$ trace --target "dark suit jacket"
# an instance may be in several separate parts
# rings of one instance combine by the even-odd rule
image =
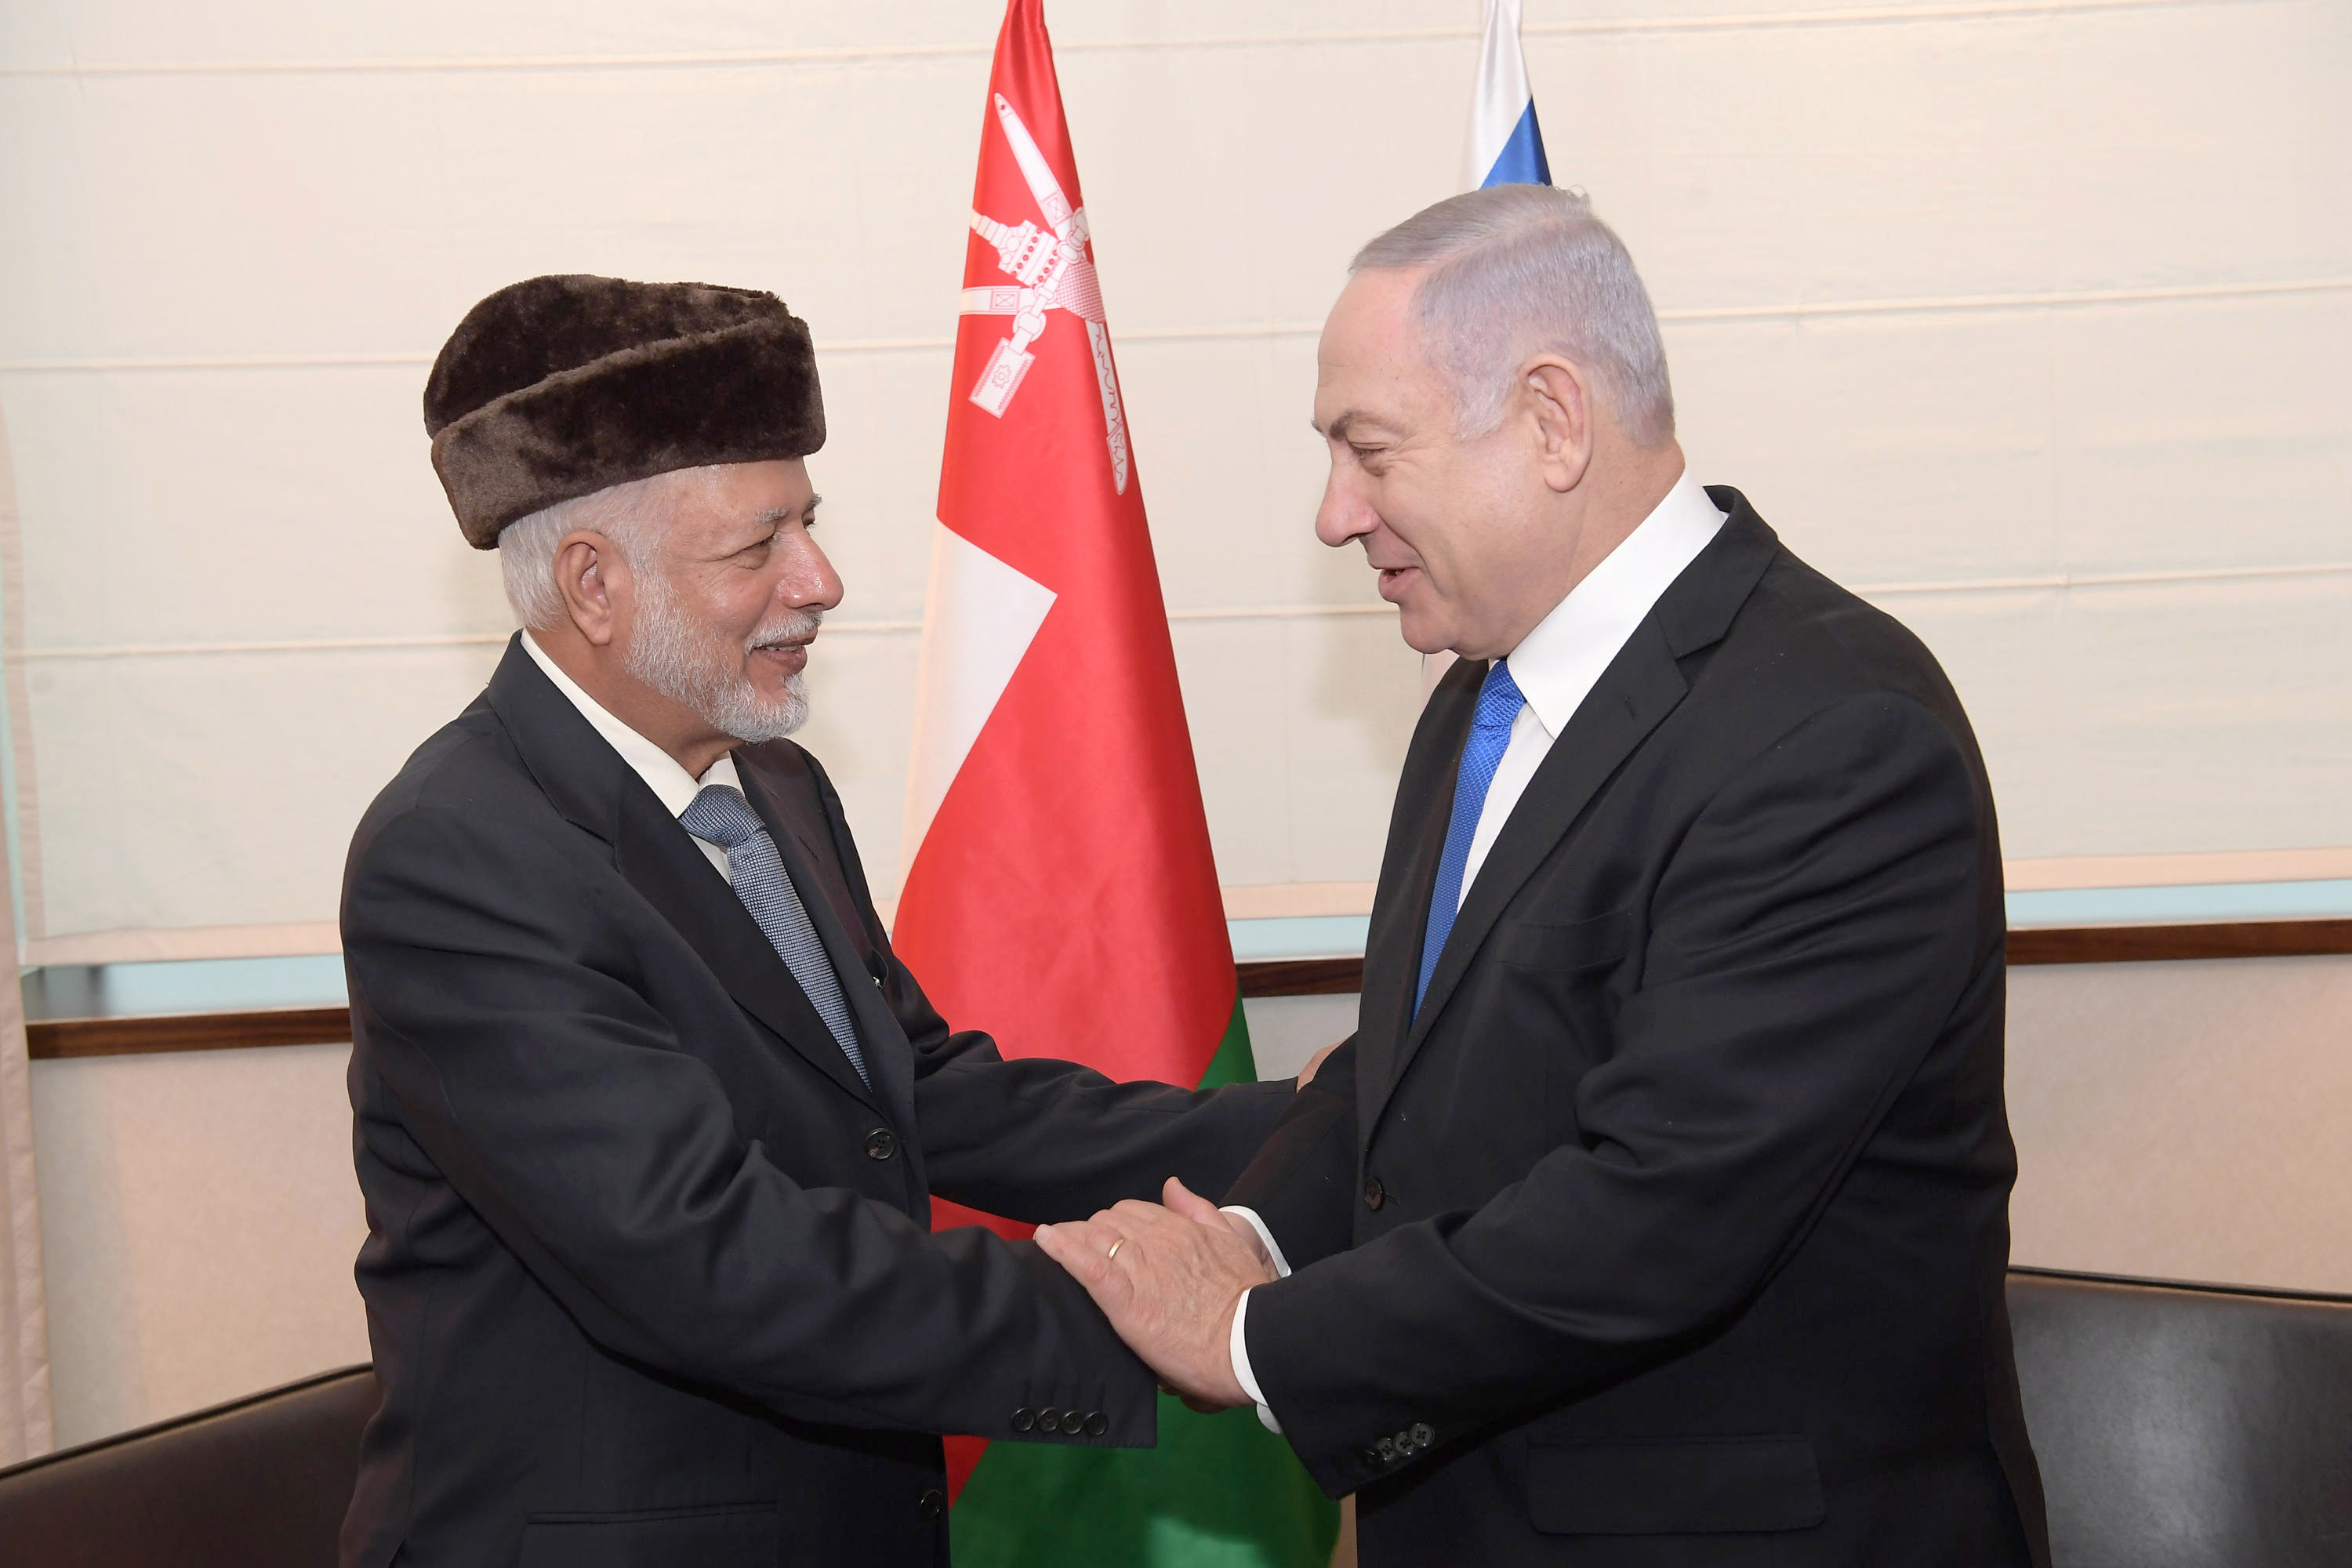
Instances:
[[[1556,741],[1468,892],[1418,1016],[1410,1003],[1455,773],[1486,666],[1458,668],[1434,693],[1405,762],[1371,923],[1359,1033],[1327,1063],[1227,1200],[1258,1209],[1297,1272],[1251,1295],[1245,1322],[1252,1364],[1290,1441],[1329,1492],[1357,1491],[1365,1564],[1996,1564],[2046,1561],[2038,1478],[2021,1414],[2002,1291],[2014,1159],[2002,1096],[2004,906],[1993,804],[1967,718],[1930,655],[1903,628],[1793,558],[1736,490],[1714,489],[1727,524],[1644,619]]]
[[[836,797],[814,760],[788,742],[744,748],[736,761],[841,978],[875,1082],[866,1087],[735,894],[651,792],[517,646],[479,700],[418,751],[363,818],[349,859],[341,919],[353,1010],[356,1163],[372,1229],[357,1268],[385,1401],[369,1430],[341,1552],[344,1564],[944,1564],[942,1432],[1095,1446],[1150,1446],[1155,1435],[1155,1383],[1071,1279],[1034,1248],[975,1228],[929,1234],[930,1192],[1027,1221],[1075,1218],[1176,1175],[1206,1191],[1229,1184],[1288,1101],[1286,1083],[1200,1093],[1112,1080],[1065,1062],[1003,1059],[987,1036],[950,1031],[888,948]]]

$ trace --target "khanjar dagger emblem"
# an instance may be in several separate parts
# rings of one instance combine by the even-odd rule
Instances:
[[[1001,269],[1019,286],[968,288],[962,291],[961,314],[1013,316],[1012,335],[997,344],[970,397],[992,416],[1003,417],[1035,358],[1028,350],[1047,327],[1046,310],[1058,308],[1074,313],[1085,322],[1100,393],[1116,492],[1123,495],[1129,477],[1129,449],[1096,268],[1086,253],[1089,234],[1084,208],[1073,209],[1020,116],[1002,94],[995,94],[993,108],[1011,150],[1050,230],[1025,219],[1014,227],[973,212],[971,229],[997,251]]]

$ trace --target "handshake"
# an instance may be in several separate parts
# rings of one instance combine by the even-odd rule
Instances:
[[[1087,1289],[1121,1339],[1152,1369],[1164,1388],[1198,1411],[1209,1412],[1255,1402],[1256,1393],[1243,1384],[1240,1338],[1234,1325],[1244,1293],[1286,1274],[1259,1226],[1242,1211],[1223,1211],[1171,1176],[1163,1186],[1161,1205],[1129,1199],[1084,1221],[1038,1226],[1034,1237],[1040,1248]],[[1337,1044],[1315,1051],[1297,1078],[1299,1089],[1310,1083]]]
[[[1163,1386],[1196,1410],[1213,1411],[1254,1402],[1236,1372],[1233,1326],[1244,1291],[1276,1279],[1281,1272],[1249,1218],[1221,1210],[1171,1176],[1163,1190],[1164,1205],[1129,1199],[1084,1221],[1038,1226],[1034,1239],[1041,1249],[1084,1285],[1123,1341],[1152,1369]]]

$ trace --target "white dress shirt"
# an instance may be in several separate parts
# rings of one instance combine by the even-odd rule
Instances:
[[[731,754],[723,753],[698,781],[663,749],[609,712],[572,680],[541,647],[530,632],[525,630],[521,639],[524,649],[555,686],[649,787],[674,819],[687,811],[702,787],[719,784],[740,790],[740,779]],[[726,851],[720,847],[689,834],[693,843],[723,877],[730,875]]]
[[[1635,629],[1672,584],[1713,539],[1726,518],[1686,469],[1657,507],[1507,655],[1511,676],[1526,700],[1513,723],[1507,746],[1488,788],[1471,841],[1457,902],[1465,899],[1504,826],[1563,729]],[[1234,1313],[1229,1345],[1234,1378],[1257,1406],[1260,1420],[1271,1430],[1280,1431],[1248,1361],[1244,1327],[1247,1292],[1244,1292]],[[1265,1245],[1280,1278],[1291,1272],[1269,1230],[1255,1212],[1237,1206],[1224,1211],[1245,1218]]]

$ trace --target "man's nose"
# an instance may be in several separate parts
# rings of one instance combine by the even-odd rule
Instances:
[[[778,584],[778,597],[796,609],[814,609],[827,613],[838,606],[844,596],[844,584],[825,554],[814,540],[803,539],[792,564]]]
[[[1318,540],[1328,547],[1339,547],[1370,532],[1379,525],[1380,518],[1366,498],[1355,491],[1336,470],[1328,481],[1317,514],[1315,529]]]

